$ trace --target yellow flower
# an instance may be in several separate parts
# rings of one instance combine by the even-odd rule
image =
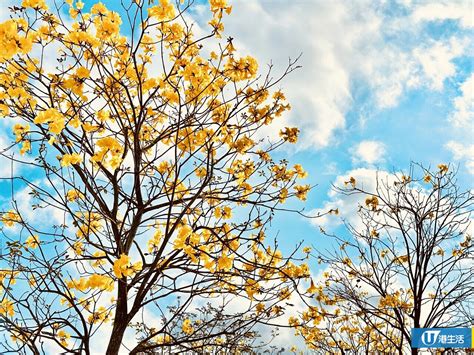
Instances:
[[[308,288],[306,292],[311,293],[309,294],[313,294],[316,293],[318,289],[315,285],[312,279],[311,280],[310,287]]]
[[[185,319],[182,324],[182,329],[184,333],[189,335],[193,333],[194,331],[194,327],[193,329],[192,324],[190,320],[189,319]]]
[[[73,153],[71,154],[66,154],[62,156],[61,161],[61,166],[64,167],[68,167],[72,165],[76,165],[81,163],[83,160],[82,156],[77,153]]]
[[[279,135],[283,138],[284,141],[287,141],[291,143],[295,143],[297,142],[299,131],[300,133],[299,129],[295,127],[291,128],[289,127],[285,127],[285,129],[280,131]]]
[[[111,291],[113,290],[114,282],[112,278],[106,275],[97,274],[93,274],[88,278],[87,282],[87,286],[90,288],[97,288],[102,290]]]
[[[243,137],[235,141],[235,142],[233,145],[233,146],[237,152],[243,154],[245,153],[252,148],[255,144],[255,143],[253,140],[246,136],[243,136]]]
[[[231,56],[224,66],[226,76],[228,76],[231,80],[236,81],[240,81],[253,78],[256,76],[258,69],[258,63],[254,58],[250,56],[246,56],[236,60]],[[214,26],[218,24],[215,23],[215,22],[210,24]],[[221,28],[214,28],[219,32]]]
[[[300,324],[299,320],[296,317],[292,316],[288,318],[288,324],[292,327],[298,327]],[[296,351],[296,347],[294,346],[293,345],[294,350],[290,349],[290,351]]]
[[[184,225],[178,229],[178,234],[174,242],[174,249],[183,249],[186,244],[187,238],[191,235],[193,231],[191,227],[188,225]]]
[[[222,209],[222,219],[230,219],[232,216],[232,209],[230,207],[226,206]]]
[[[27,140],[24,140],[22,144],[22,146],[20,150],[20,154],[23,156],[26,153],[30,151],[31,151],[31,141]]]
[[[200,178],[205,178],[207,174],[207,169],[204,167],[200,167],[195,170],[195,172],[196,176]]]
[[[30,126],[28,124],[22,125],[24,124],[15,124],[13,128],[13,133],[15,134],[16,138],[16,142],[20,142],[23,138],[30,130]]]
[[[246,283],[245,290],[251,301],[252,300],[254,299],[254,294],[258,294],[259,292],[260,287],[257,281],[256,281],[252,279],[247,279]]]
[[[101,307],[98,307],[97,311],[93,312],[88,318],[88,322],[92,324],[104,322],[104,323],[109,321],[109,316],[110,314],[104,306],[99,306]]]
[[[440,164],[439,163],[438,168],[441,174],[443,174],[447,173],[449,169],[448,165],[444,164]]]
[[[84,198],[84,195],[79,191],[75,189],[72,189],[68,191],[66,196],[68,201],[71,202],[75,201],[75,200]]]
[[[209,1],[211,10],[214,13],[221,10],[225,10],[227,6],[227,0],[211,0]]]
[[[91,161],[97,163],[108,164],[111,168],[115,170],[119,166],[122,161],[122,155],[124,150],[122,146],[115,138],[111,137],[105,137],[98,140],[96,144],[100,149],[91,157]]]
[[[47,5],[45,4],[45,0],[23,0],[22,3],[22,7],[28,8],[32,8],[36,10],[40,9],[45,10],[47,10]]]
[[[453,249],[452,252],[452,256],[454,256],[454,257],[463,255],[463,251],[460,249]]]
[[[18,23],[14,20],[8,20],[0,24],[0,62],[3,62],[12,58],[19,52],[26,53],[31,50],[32,40],[28,37],[23,37],[19,36],[18,29]]]
[[[133,275],[142,269],[142,262],[138,262],[133,264],[131,264],[130,258],[129,256],[125,254],[121,254],[120,258],[115,261],[113,265],[113,270],[116,277],[120,279],[120,278],[125,277],[129,277]]]
[[[83,79],[88,78],[90,75],[90,70],[82,66],[76,70],[75,74],[78,78]]]
[[[2,214],[0,221],[8,227],[13,227],[15,222],[16,223],[21,222],[21,217],[13,210],[11,210],[7,212]]]
[[[304,201],[307,199],[307,193],[308,193],[310,189],[310,185],[298,185],[294,186],[294,188],[296,191],[296,197],[301,200]]]
[[[356,180],[355,178],[351,176],[349,180],[344,182],[344,185],[351,184],[351,185],[354,189],[356,185]]]
[[[366,198],[365,202],[366,206],[371,208],[372,211],[376,211],[377,207],[379,203],[378,198],[375,196],[370,197]]]
[[[167,21],[172,20],[175,16],[175,9],[173,5],[171,4],[169,0],[160,0],[160,4],[149,8],[148,11],[149,15],[151,18],[155,18],[159,21]]]
[[[280,203],[284,203],[285,202],[288,195],[288,190],[286,188],[282,188],[279,193],[279,197],[278,195],[279,201]]]
[[[39,124],[48,123],[49,127],[49,132],[56,134],[60,134],[65,126],[65,118],[56,108],[50,108],[46,110],[41,112],[35,117],[34,122],[35,124]]]
[[[148,241],[148,250],[150,253],[157,249],[160,245],[161,240],[162,236],[162,233],[160,229],[157,229],[154,235],[153,234],[153,238]]]
[[[287,287],[286,287],[280,291],[279,294],[279,299],[282,300],[290,299],[291,295],[291,292],[289,288]]]
[[[230,258],[224,251],[221,257],[219,257],[217,264],[217,269],[219,270],[226,271],[230,271],[231,267],[232,268],[234,256],[230,256]]]
[[[350,258],[348,257],[344,257],[342,260],[342,262],[344,265],[351,266],[352,264],[352,262]]]
[[[94,289],[98,289],[106,291],[113,291],[114,287],[114,280],[107,275],[96,274],[92,274],[89,278],[81,278],[78,280],[74,279],[66,282],[66,285],[70,290],[75,289],[84,292],[89,288]]]
[[[62,329],[57,332],[57,337],[59,341],[62,346],[67,347],[68,345],[68,341],[70,338],[71,337],[69,333],[68,333]]]
[[[399,256],[394,258],[393,262],[397,264],[400,264],[405,263],[409,261],[409,259],[408,255],[402,255],[404,256]]]
[[[36,235],[32,236],[30,236],[25,240],[25,244],[27,248],[31,248],[34,249],[38,247],[39,245],[39,237]]]
[[[78,255],[82,255],[84,251],[84,246],[83,242],[79,241],[76,241],[72,246],[72,248],[75,254]]]
[[[103,257],[106,255],[105,252],[101,251],[97,251],[92,254],[93,258],[94,256],[94,261],[91,261],[91,265],[94,267],[98,267],[105,264],[106,263],[106,259]]]
[[[162,161],[156,168],[159,173],[164,174],[168,172],[171,168],[170,163],[167,161]]]
[[[297,173],[298,178],[306,178],[308,175],[308,173],[304,171],[303,167],[299,164],[295,164],[297,165],[294,165],[295,172]]]
[[[0,304],[0,314],[5,315],[3,316],[9,315],[7,316],[13,317],[15,313],[14,309],[13,302],[5,298],[4,298]]]

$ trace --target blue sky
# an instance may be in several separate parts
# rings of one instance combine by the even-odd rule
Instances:
[[[266,63],[273,61],[276,73],[282,70],[289,57],[294,58],[303,53],[300,62],[302,68],[288,76],[281,85],[294,110],[267,132],[272,135],[286,125],[298,125],[301,131],[301,140],[297,145],[278,152],[278,156],[303,165],[309,173],[306,183],[317,184],[306,202],[288,205],[316,213],[336,206],[341,208],[341,217],[351,220],[358,202],[331,194],[331,184],[343,181],[346,176],[354,175],[370,186],[376,171],[408,170],[411,160],[433,168],[440,163],[451,163],[459,167],[459,183],[462,189],[473,189],[474,160],[473,65],[473,6],[471,1],[427,1],[419,2],[407,0],[378,1],[364,0],[353,1],[295,0],[228,0],[233,6],[233,14],[226,19],[225,36],[233,36],[239,53],[255,55],[264,70]],[[284,249],[289,248],[302,239],[317,247],[328,247],[327,241],[319,233],[318,225],[341,232],[339,217],[310,220],[289,213],[280,213],[271,229]],[[192,7],[191,16],[198,26],[204,27],[211,16],[204,1],[198,1]],[[0,123],[0,149],[12,138],[10,131],[11,121]],[[8,185],[0,183],[2,205],[8,198]],[[119,11],[120,1],[106,0],[106,4]],[[0,175],[9,174],[4,162],[0,161]],[[96,1],[84,0],[87,9]]]

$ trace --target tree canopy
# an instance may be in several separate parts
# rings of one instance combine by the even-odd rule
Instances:
[[[256,59],[237,50],[231,38],[222,39],[223,19],[233,8],[223,0],[210,0],[210,21],[204,29],[189,20],[190,1],[123,1],[121,15],[99,2],[86,11],[81,1],[64,0],[49,9],[44,0],[25,0],[11,8],[11,19],[0,24],[0,110],[13,124],[14,141],[8,153],[15,165],[28,164],[29,174],[10,175],[12,205],[1,213],[3,239],[6,244],[1,256],[1,305],[2,352],[42,354],[45,348],[65,352],[90,354],[96,338],[107,339],[107,354],[117,354],[123,346],[132,354],[159,351],[211,351],[247,349],[255,324],[267,324],[284,312],[285,302],[309,274],[309,267],[292,252],[285,256],[266,233],[273,214],[289,197],[304,200],[311,186],[297,182],[307,176],[301,165],[272,159],[272,152],[280,146],[297,142],[299,130],[293,126],[282,129],[277,140],[267,140],[262,130],[291,108],[278,86],[281,80],[298,67],[291,59],[285,71],[274,78],[272,68],[260,74]],[[18,189],[27,190],[32,202],[28,207],[18,200]],[[51,218],[36,221],[31,216],[42,211]]]

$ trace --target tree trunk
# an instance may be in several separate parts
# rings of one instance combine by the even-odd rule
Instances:
[[[115,314],[114,323],[108,346],[107,348],[106,355],[117,355],[119,352],[124,334],[129,322],[129,317],[127,307],[127,285],[124,279],[119,281],[117,296],[117,305]]]
[[[124,334],[127,327],[128,321],[125,319],[121,319],[116,317],[114,321],[114,324],[112,332],[107,349],[106,354],[107,355],[117,355],[119,352]]]

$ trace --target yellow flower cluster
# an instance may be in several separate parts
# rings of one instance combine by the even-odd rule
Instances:
[[[65,126],[65,118],[56,108],[50,108],[40,112],[35,118],[34,121],[35,124],[41,124],[46,123],[48,124],[49,132],[56,135],[61,133]]]
[[[62,329],[57,332],[56,336],[62,346],[66,347],[69,345],[68,342],[71,337],[70,334]]]
[[[17,271],[9,270],[0,270],[0,292],[1,292],[5,282],[6,278],[8,278],[8,282],[7,283],[9,286],[12,285],[16,284],[16,276],[18,273]]]
[[[251,79],[255,77],[257,73],[258,69],[258,63],[254,58],[250,56],[246,56],[236,60],[232,57],[227,61],[224,68],[226,76],[233,81],[237,82],[239,81]]]
[[[77,200],[78,199],[83,199],[84,197],[84,196],[79,190],[75,189],[72,189],[67,191],[66,197],[69,202],[73,202]]]
[[[96,143],[97,147],[100,148],[91,158],[91,162],[105,164],[109,166],[114,170],[118,168],[122,161],[123,147],[115,138],[111,137],[106,137],[99,139]]]
[[[132,265],[130,256],[125,254],[121,254],[119,259],[116,260],[113,265],[113,271],[115,276],[120,279],[120,278],[133,276],[135,273],[139,272],[142,268],[142,263],[143,262],[139,261],[133,264]]]
[[[170,2],[169,0],[160,0],[160,4],[149,8],[148,9],[149,16],[153,19],[155,19],[160,22],[172,20],[175,16],[176,13],[175,8]]]
[[[305,201],[307,197],[307,193],[308,193],[310,189],[310,185],[297,185],[293,187],[296,191],[296,197],[301,200],[304,201]]]
[[[68,167],[72,165],[76,165],[81,163],[83,160],[82,156],[80,154],[76,153],[71,153],[73,154],[65,154],[61,157],[61,161],[60,163],[62,167]]]
[[[291,143],[296,143],[298,139],[299,129],[295,127],[285,127],[283,131],[282,129],[279,133],[280,137],[282,137],[284,141],[287,141]]]
[[[224,219],[230,219],[232,216],[232,209],[228,206],[222,207],[224,208],[216,207],[214,210],[214,216],[219,219],[221,218]]]
[[[93,274],[87,278],[80,278],[79,280],[73,279],[65,283],[70,290],[75,289],[84,292],[90,289],[97,289],[107,291],[113,291],[114,287],[114,280],[110,277],[106,275],[97,274]]]
[[[366,198],[365,203],[367,207],[371,208],[372,211],[376,211],[379,204],[379,201],[377,197],[375,196],[370,197]]]
[[[45,2],[45,0],[23,0],[22,3],[22,7],[28,8],[32,8],[37,10],[41,9],[42,10],[47,10],[47,6]]]
[[[109,321],[110,312],[103,306],[99,306],[96,311],[92,312],[92,313],[88,318],[88,322],[92,324],[101,323],[105,323]]]
[[[32,49],[32,45],[33,39],[31,35],[23,36],[19,35],[19,27],[17,21],[13,20],[8,20],[0,24],[0,63],[4,62],[12,58],[19,53],[27,54]]]
[[[39,238],[37,235],[31,235],[33,236],[29,236],[25,241],[25,245],[27,249],[28,248],[34,249],[38,247],[40,243]]]
[[[182,330],[185,334],[189,335],[193,333],[194,332],[194,328],[193,327],[190,319],[185,319],[182,324]]]
[[[5,298],[0,302],[0,313],[1,315],[13,317],[15,314],[13,302]]]
[[[148,251],[151,253],[157,250],[161,243],[162,235],[162,231],[159,229],[157,229],[154,234],[152,238],[152,239],[149,240],[147,244],[148,246]]]
[[[8,227],[13,227],[15,223],[21,222],[21,217],[15,211],[11,210],[7,212],[2,214],[0,221]]]

